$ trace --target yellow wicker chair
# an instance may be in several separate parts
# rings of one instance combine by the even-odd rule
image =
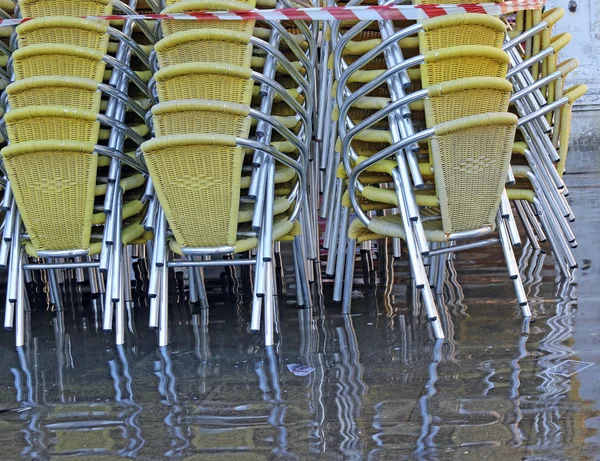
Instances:
[[[254,32],[255,21],[231,21],[211,20],[191,21],[171,20],[163,19],[161,23],[164,36],[191,29],[224,29],[251,34]],[[163,14],[184,13],[206,11],[218,11],[251,10],[255,8],[255,0],[250,0],[247,2],[235,0],[186,0],[172,4],[163,10]]]
[[[102,61],[104,54],[100,51],[70,45],[38,44],[18,49],[13,54],[14,75],[16,80],[39,76],[57,76],[86,78],[98,81],[102,81],[106,64]]]
[[[251,36],[247,33],[218,29],[200,29],[180,32],[167,36],[155,45],[157,57],[160,68],[164,68],[168,66],[196,62],[227,64],[242,67],[249,68],[251,64],[252,52],[252,46],[248,45]]]
[[[158,96],[161,102],[184,99],[198,99],[219,100],[247,105],[251,102],[253,87],[253,80],[251,80],[251,69],[221,64],[203,63],[191,63],[165,67],[155,74]]]
[[[4,148],[1,152],[14,196],[32,243],[35,249],[53,250],[87,249],[90,244],[98,155],[94,153],[94,144],[71,141],[35,141],[12,144]]]
[[[498,212],[508,169],[517,122],[517,117],[509,113],[491,113],[472,116],[444,123],[433,127],[432,145],[437,197],[439,201],[439,214],[437,219],[428,212],[422,220],[425,238],[430,242],[448,243],[454,240],[458,244],[455,251],[469,248],[461,248],[458,240],[483,236],[493,231],[497,224],[504,226]],[[401,214],[376,217],[369,220],[362,211],[349,227],[348,235],[350,240],[348,251],[353,257],[354,243],[389,237],[407,239]],[[518,270],[514,273],[516,264],[506,229],[501,226],[499,234],[508,268],[524,315],[531,315]],[[357,199],[352,196],[355,190],[354,178],[369,167],[369,163],[363,162],[352,173],[349,184],[352,203],[358,205]],[[351,282],[346,285],[344,299],[349,304],[352,281],[353,264],[347,268],[346,279]],[[418,256],[412,263],[421,262]],[[414,268],[418,271],[425,268]]]
[[[484,76],[505,78],[508,69],[509,57],[505,52],[497,48],[472,45],[466,45],[435,50],[424,54],[424,62],[421,66],[421,80],[424,88],[439,83],[460,78]]]
[[[240,182],[243,158],[242,148],[236,147],[234,136],[212,135],[176,135],[157,138],[142,144],[142,151],[162,208],[179,245],[189,247],[215,247],[235,245],[237,232],[240,192]]]
[[[85,19],[68,17],[46,17],[28,21],[18,26],[16,30],[19,37],[19,47],[24,47],[38,44],[60,44],[88,48],[96,50],[106,54],[108,48],[109,36],[107,32],[109,24],[109,21],[94,21]]]
[[[72,77],[67,79],[60,76],[44,76],[42,77],[35,77],[19,80],[9,85],[6,89],[9,104],[12,110],[23,108],[29,106],[59,106],[74,107],[99,113],[101,105],[101,92],[97,91],[99,83],[93,80]]]
[[[107,0],[19,0],[19,6],[23,17],[28,17],[35,18],[47,16],[72,16],[77,17],[110,15],[112,11],[113,1]]]
[[[9,139],[11,144],[42,140],[69,140],[95,144],[98,139],[100,124],[96,120],[99,113],[71,107],[49,106],[30,106],[9,111],[4,118]]]
[[[470,14],[466,13],[439,17],[422,21],[423,30],[419,32],[419,49],[422,54],[433,50],[464,45],[477,45],[501,48],[505,37],[506,27],[504,23],[496,17],[480,14]]]

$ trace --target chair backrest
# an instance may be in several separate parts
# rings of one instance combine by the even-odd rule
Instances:
[[[243,21],[234,21],[208,20],[192,21],[170,20],[164,19],[161,23],[164,36],[183,31],[193,29],[224,29],[252,34],[255,24],[255,20]],[[186,0],[172,4],[163,10],[164,14],[211,11],[229,11],[252,10],[255,6],[256,2],[253,0],[246,1],[234,0]]]
[[[183,99],[197,99],[218,100],[246,105],[250,105],[252,97],[253,81],[250,77],[252,73],[251,69],[221,64],[205,63],[190,63],[171,66],[162,69],[155,74],[158,95],[161,102]]]
[[[57,106],[30,106],[24,108],[9,111],[4,117],[8,136],[11,144],[40,140],[69,140],[96,144],[98,140],[100,125],[96,120],[98,114],[94,112],[71,107]]]
[[[200,29],[180,32],[168,36],[154,45],[160,69],[167,66],[194,62],[219,63],[249,68],[251,64],[252,52],[252,47],[248,44],[251,38],[250,34],[219,29]]]
[[[235,246],[237,232],[240,192],[240,182],[243,159],[242,149],[236,146],[235,137],[215,134],[208,135],[178,135],[159,137],[146,142],[141,146],[147,166],[160,202],[177,242],[184,247],[206,247]]]
[[[569,103],[561,108],[559,145],[559,157],[560,159],[556,166],[558,174],[561,176],[564,174],[566,166],[568,150],[570,138],[571,124],[572,110],[572,106],[575,100],[583,96],[587,91],[587,86],[583,84],[578,84],[565,91],[564,96],[569,99]]]
[[[421,66],[421,80],[424,88],[429,86],[447,81],[470,77],[479,77],[483,76],[505,78],[508,69],[509,57],[506,53],[499,49],[491,47],[472,45],[465,45],[434,50],[424,54],[424,62]]]
[[[511,83],[504,79],[495,77],[471,77],[462,79],[454,80],[430,86],[427,88],[429,95],[424,101],[424,107],[426,123],[429,128],[438,124],[473,115],[491,112],[507,112],[512,88]]]
[[[23,17],[29,17],[34,18],[46,16],[75,16],[73,17],[110,15],[112,11],[113,0],[19,0],[19,6]]]
[[[98,83],[93,80],[72,77],[67,79],[60,76],[44,76],[40,77],[33,77],[17,81],[9,85],[6,89],[10,106],[12,110],[23,108],[29,106],[59,106],[74,107],[99,113],[101,104],[101,92],[97,91]]]
[[[1,152],[13,194],[32,243],[36,250],[57,250],[88,249],[90,242],[98,156],[94,152],[94,144],[69,141],[33,141],[8,145]]]
[[[434,127],[435,133],[431,143],[436,192],[439,199],[444,233],[449,234],[455,232],[473,230],[489,225],[493,227],[505,184],[510,161],[516,126],[518,119],[513,113],[489,113],[476,115],[439,124]]]
[[[179,134],[209,134],[216,133],[244,138],[249,136],[251,121],[249,114],[250,106],[220,101],[197,100],[176,100],[158,104],[152,108],[155,133],[156,137]]]
[[[81,47],[90,48],[106,54],[108,46],[109,38],[107,31],[109,25],[109,21],[96,21],[79,18],[67,17],[45,17],[28,21],[20,25],[16,28],[19,38],[19,47],[23,47],[31,45],[52,43],[54,44],[75,45]]]
[[[15,79],[19,80],[31,77],[44,76],[57,76],[86,78],[101,82],[104,74],[105,65],[102,52],[90,49],[70,45],[52,44],[39,44],[17,49],[13,54]]]
[[[465,45],[479,45],[500,48],[503,44],[506,28],[505,24],[498,18],[482,14],[472,14],[466,13],[453,15],[443,16],[423,21],[423,29],[419,34],[419,46],[421,54],[437,49]]]

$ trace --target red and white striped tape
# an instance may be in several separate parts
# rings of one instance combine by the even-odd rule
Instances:
[[[510,0],[500,3],[460,4],[418,5],[380,5],[341,7],[305,8],[261,9],[230,11],[220,11],[166,14],[147,14],[131,15],[91,16],[86,18],[96,20],[113,20],[136,19],[154,20],[159,19],[190,20],[263,20],[275,21],[286,20],[328,20],[332,21],[341,20],[417,20],[462,13],[477,13],[497,16],[518,11],[540,9],[545,5],[545,0]],[[0,26],[17,25],[31,18],[1,19]]]

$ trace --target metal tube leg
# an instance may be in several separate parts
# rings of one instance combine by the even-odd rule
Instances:
[[[342,295],[344,276],[345,252],[347,246],[349,213],[349,209],[345,207],[342,207],[342,213],[340,227],[339,244],[337,254],[337,259],[335,269],[334,289],[333,300],[338,302],[342,300]]]
[[[298,307],[304,306],[305,302],[304,300],[301,280],[300,267],[299,259],[298,259],[295,254],[293,259],[294,265],[294,271],[296,286],[296,295],[297,303]]]
[[[444,339],[445,336],[442,327],[435,303],[434,297],[429,284],[425,284],[421,291],[423,301],[427,315],[432,327],[435,339]]]
[[[344,282],[342,314],[349,314],[351,305],[351,296],[353,284],[354,272],[356,245],[356,239],[348,239],[345,268]]]
[[[268,262],[265,270],[267,278],[265,288],[265,295],[263,299],[264,305],[264,314],[265,336],[265,346],[273,346],[275,342],[274,338],[275,306],[275,299],[273,289],[274,280],[271,266],[272,262]]]
[[[524,317],[531,317],[531,311],[529,307],[527,298],[511,244],[509,235],[502,217],[498,215],[497,220],[497,224],[500,241],[504,255],[509,275],[513,282],[518,302],[521,307],[522,313]]]
[[[197,286],[195,278],[196,273],[193,267],[188,267],[187,270],[188,274],[189,296],[189,301],[192,303],[197,303],[198,299],[197,290],[196,291]],[[191,256],[189,260],[192,260]]]
[[[446,274],[446,267],[447,255],[443,254],[438,256],[438,261],[436,275],[435,289],[435,293],[439,295],[443,295],[444,291],[445,278]],[[444,247],[446,244],[440,244],[440,247]]]
[[[539,242],[543,243],[547,241],[547,238],[542,228],[533,211],[529,202],[520,201],[525,213],[537,236]]]
[[[528,239],[533,249],[537,251],[541,250],[541,246],[540,246],[534,230],[531,224],[520,200],[513,201],[514,202],[517,213],[520,219]]]
[[[300,284],[298,288],[302,291],[302,295],[305,307],[312,307],[312,302],[308,280],[306,264],[307,259],[303,251],[302,236],[296,236],[293,243],[294,251],[294,256],[297,260],[298,267],[299,271],[299,282]]]
[[[209,308],[208,298],[206,292],[204,274],[203,268],[199,267],[193,268],[195,274],[195,280],[197,284],[197,292],[200,303],[202,309],[206,309]]]
[[[25,299],[24,272],[22,268],[22,264],[23,254],[19,258],[18,291],[17,300],[15,304],[16,312],[16,336],[16,347],[21,347],[25,345],[26,334],[25,323],[25,310],[26,304]]]
[[[124,293],[122,293],[119,300],[116,304],[116,323],[115,327],[116,331],[116,345],[123,345],[125,342],[125,306]],[[122,292],[124,291],[124,287],[122,286]]]
[[[561,273],[564,277],[571,278],[571,272],[562,256],[561,252],[561,248],[558,246],[557,237],[555,236],[548,218],[545,213],[541,208],[541,206],[538,201],[537,203],[534,201],[538,210],[538,214],[541,221],[549,236],[548,240],[550,244],[554,258],[559,267]]]
[[[159,340],[159,346],[163,347],[168,345],[168,268],[166,264],[162,268],[161,274],[159,310],[158,328]]]
[[[53,293],[56,310],[59,312],[63,311],[62,298],[61,300],[60,290],[57,278],[58,269],[50,269],[48,273],[50,284],[50,288]]]

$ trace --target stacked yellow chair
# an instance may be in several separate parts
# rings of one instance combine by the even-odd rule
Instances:
[[[265,59],[250,42],[252,37],[267,38],[270,31],[255,26],[255,21],[181,21],[164,19],[161,26],[163,37],[155,46],[157,70],[154,76],[158,104],[151,109],[155,138],[141,146],[161,210],[158,215],[155,248],[161,248],[158,258],[168,258],[162,251],[165,225],[172,231],[172,237],[168,237],[167,247],[175,254],[193,260],[196,249],[203,248],[204,253],[240,254],[255,249],[259,242],[251,227],[255,214],[254,205],[243,199],[248,193],[251,181],[252,150],[241,148],[236,141],[249,139],[256,121],[250,117],[251,107],[262,100],[261,85],[253,80],[253,70],[262,70]],[[288,216],[296,202],[288,195],[294,188],[296,173],[288,166],[278,166],[273,177],[273,240],[289,240],[299,233],[299,223]],[[153,263],[150,289],[151,305],[150,326],[159,328],[159,344],[164,345],[168,342],[167,329],[166,298],[168,291],[166,269],[167,259]],[[248,10],[256,6],[254,1],[222,0],[185,0],[180,2],[168,1],[164,13],[181,13],[199,11]],[[286,105],[276,96],[272,113],[284,127],[298,135],[301,124],[296,116],[285,111]],[[201,271],[190,269],[190,298],[207,307]],[[278,80],[295,102],[301,105],[304,97],[290,84],[290,77],[279,66],[277,70]],[[288,142],[274,137],[271,145],[294,161],[298,161],[298,150]],[[305,71],[299,62],[292,62],[292,66],[299,72]],[[270,2],[262,1],[259,6],[275,6]],[[297,36],[293,38],[301,46],[305,45]]]
[[[470,164],[470,156],[475,155],[471,149],[481,149],[481,145],[471,145],[470,134],[488,139],[497,136],[512,136],[508,139],[497,138],[499,154],[512,146],[515,123],[509,120],[507,114],[511,85],[505,81],[510,57],[501,50],[505,28],[504,24],[496,18],[474,15],[457,15],[430,20],[423,24],[423,29],[419,34],[419,50],[423,56],[418,75],[421,85],[427,92],[425,101],[411,103],[412,120],[418,127],[420,117],[414,115],[416,111],[424,110],[424,126],[436,130],[436,137],[446,132],[442,126],[462,117],[471,117],[469,123],[482,123],[472,126],[472,133],[455,123],[460,136],[453,136],[457,160]],[[438,140],[438,149],[433,149],[425,144],[420,144],[419,169],[425,183],[425,190],[415,193],[416,205],[426,207],[419,212],[424,216],[424,237],[433,242],[431,249],[435,250],[448,244],[447,237],[439,238],[458,230],[465,230],[473,225],[462,218],[470,215],[477,216],[483,200],[468,203],[469,197],[462,196],[455,188],[461,180],[469,184],[470,177],[444,170],[452,159],[440,154]],[[360,203],[367,210],[378,210],[398,206],[399,197],[395,189],[386,189],[385,183],[391,183],[391,175],[397,167],[397,162],[384,161],[372,164],[366,174],[367,182],[361,193]],[[372,219],[369,229],[358,219],[350,226],[349,237],[352,241],[365,241],[383,234],[405,239],[399,214]],[[354,136],[357,143],[350,146],[354,153],[354,161],[359,165],[394,139],[388,129],[374,129],[376,125]],[[525,316],[530,315],[519,274],[510,269],[515,260],[509,242],[503,248],[511,276],[514,281],[518,299]],[[442,292],[445,265],[433,260],[429,275],[430,284]],[[382,109],[390,100],[385,100],[386,94],[371,94],[355,101],[365,107],[373,106],[372,110]],[[495,228],[495,214],[500,205],[503,188],[489,192],[490,227]],[[342,218],[338,248],[343,252],[344,226],[345,222]],[[379,146],[363,149],[364,141],[377,141]],[[339,180],[344,180],[348,172],[338,167]],[[337,272],[342,266],[342,255],[338,254]],[[350,198],[347,194],[342,204],[350,207]],[[451,220],[463,219],[460,224],[451,225]],[[383,187],[374,187],[378,176]],[[487,117],[496,122],[487,124],[482,119]],[[500,128],[504,122],[513,127],[509,129]],[[344,309],[349,302],[349,296],[344,296]],[[428,310],[430,320],[436,322],[435,316]],[[409,76],[412,82],[416,76],[414,71]],[[347,265],[354,265],[349,254]],[[498,113],[493,116],[481,116],[486,113]],[[343,111],[340,118],[351,112]],[[434,326],[437,335],[442,333]],[[346,293],[351,288],[346,284]],[[347,271],[344,279],[349,280]]]
[[[4,118],[9,144],[1,152],[14,198],[25,228],[26,236],[22,243],[26,253],[33,258],[79,258],[88,257],[90,262],[102,249],[106,218],[104,202],[109,180],[110,157],[98,154],[110,138],[112,130],[119,129],[127,137],[123,149],[135,149],[150,132],[139,115],[144,115],[140,103],[147,106],[149,101],[134,101],[124,93],[120,96],[138,109],[138,115],[127,115],[125,124],[113,118],[113,114],[105,113],[106,103],[100,90],[104,81],[108,81],[113,71],[106,68],[105,61],[111,62],[119,43],[110,41],[108,21],[87,20],[78,17],[107,15],[112,13],[112,2],[108,0],[83,0],[75,2],[64,2],[53,0],[21,0],[19,4],[21,15],[34,18],[16,27],[18,48],[12,53],[14,82],[5,89],[9,109]],[[145,176],[135,169],[123,167],[119,188],[124,196],[113,203],[111,212],[124,221],[119,233],[125,245],[143,237],[144,229],[140,223],[144,207],[140,199],[144,190]],[[51,269],[50,277],[54,304],[62,308],[57,280],[62,276],[60,272]],[[21,256],[14,254],[11,260],[11,270],[20,272]],[[90,281],[94,280],[92,290],[97,292],[101,287],[97,273],[90,272]],[[148,71],[137,74],[149,78]],[[127,157],[127,153],[117,152],[121,156]],[[124,294],[120,286],[115,291]],[[104,327],[113,328],[111,322]]]

